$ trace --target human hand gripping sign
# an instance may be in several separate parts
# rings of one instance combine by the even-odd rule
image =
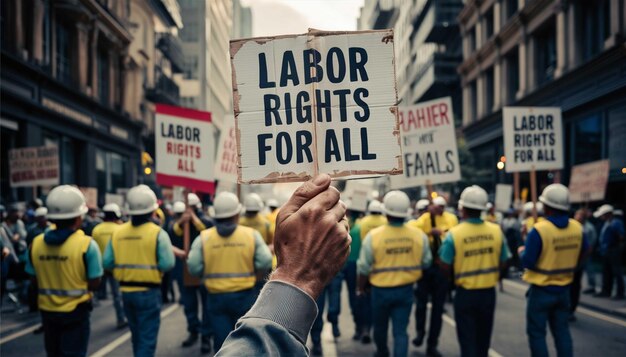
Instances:
[[[278,261],[277,267],[271,278],[289,283],[298,287],[316,300],[325,287],[344,265],[349,254],[351,241],[346,213],[346,206],[340,199],[340,194],[334,187],[330,187],[330,176],[322,174],[306,182],[298,188],[286,204],[281,209],[277,219],[277,225],[274,243],[274,247]]]

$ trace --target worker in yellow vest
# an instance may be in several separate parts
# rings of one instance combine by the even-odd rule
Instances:
[[[223,342],[235,326],[237,320],[247,312],[254,302],[256,296],[254,291],[256,271],[270,269],[272,256],[270,251],[259,232],[251,228],[238,224],[242,207],[236,195],[229,192],[221,192],[216,197],[214,203],[215,215],[215,227],[203,231],[193,244],[190,251],[187,262],[189,271],[192,275],[202,277],[208,293],[208,304],[211,315],[211,323],[214,334],[214,345],[215,351],[219,350]]]
[[[443,270],[447,272],[454,267],[454,282],[456,286],[456,292],[454,300],[454,314],[456,323],[457,337],[461,351],[461,356],[475,356],[486,357],[488,353],[493,326],[496,297],[495,285],[497,285],[501,266],[510,258],[510,253],[502,232],[499,226],[481,219],[481,212],[487,209],[487,192],[479,186],[474,185],[466,188],[462,193],[459,202],[459,209],[463,219],[462,223],[450,229],[443,243],[439,253],[440,263]]]
[[[280,210],[279,208],[280,206],[277,200],[272,198],[267,201],[267,207],[269,208],[269,212],[266,216],[266,217],[270,222],[273,225],[275,225],[277,216]]]
[[[367,210],[367,214],[361,219],[359,223],[361,228],[360,232],[361,236],[361,240],[363,241],[369,232],[373,229],[383,225],[387,224],[387,218],[383,214],[384,209],[383,205],[380,201],[374,200],[368,204]]]
[[[102,209],[104,215],[103,222],[93,227],[92,236],[98,245],[103,256],[106,248],[109,243],[114,232],[120,227],[122,214],[118,205],[114,203],[108,203]],[[127,324],[123,308],[121,294],[119,288],[119,284],[115,279],[111,271],[105,271],[100,289],[96,296],[100,299],[106,298],[106,286],[109,285],[113,299],[113,303],[116,313],[118,329],[127,326]]]
[[[105,251],[104,258],[104,269],[113,270],[114,278],[119,281],[121,287],[124,309],[131,332],[134,356],[151,356],[155,354],[158,332],[160,325],[160,311],[162,303],[160,287],[163,273],[172,269],[175,263],[173,249],[167,232],[151,221],[152,216],[158,205],[155,193],[147,185],[139,185],[130,189],[127,194],[127,212],[132,220],[121,225],[114,233]]]
[[[389,319],[391,318],[393,327],[394,349],[394,356],[407,356],[408,350],[408,339],[407,328],[413,303],[413,284],[422,277],[422,270],[430,266],[432,259],[427,236],[420,230],[403,223],[410,215],[410,201],[407,195],[400,191],[391,191],[384,196],[384,210],[388,223],[370,231],[363,241],[357,267],[359,278],[358,294],[363,295],[368,280],[372,287],[371,293],[374,329],[374,340],[377,351],[376,355],[385,356],[389,354],[387,342]]]
[[[415,292],[416,303],[415,316],[416,337],[412,342],[414,346],[418,347],[422,345],[426,336],[427,304],[431,302],[430,318],[426,348],[426,354],[431,357],[441,356],[437,346],[442,327],[444,306],[449,288],[449,278],[440,268],[438,264],[434,264],[423,272],[423,276],[417,285]],[[439,196],[434,198],[432,204],[427,207],[425,212],[416,220],[410,221],[408,224],[425,232],[428,236],[432,255],[437,260],[438,254],[442,239],[448,230],[458,224],[458,220],[455,215],[445,211],[447,203],[443,197]],[[421,201],[422,205],[428,202]]]
[[[524,246],[519,248],[523,265],[525,269],[523,280],[531,284],[527,294],[526,329],[532,356],[548,356],[548,350],[546,342],[546,324],[550,326],[558,356],[573,356],[573,346],[568,324],[570,300],[569,290],[577,267],[588,251],[588,243],[583,234],[583,227],[578,221],[569,218],[569,190],[561,184],[551,184],[544,189],[539,199],[543,203],[547,219],[535,224],[529,233]]]
[[[532,214],[533,202],[528,202],[523,205],[524,219],[522,222],[521,233],[523,241],[525,241],[527,235],[532,229],[535,224],[544,220],[545,220],[544,215],[544,207],[542,202],[536,202],[535,204],[536,206],[537,218],[536,221]]]
[[[258,231],[261,235],[266,243],[271,249],[273,244],[273,235],[271,231],[271,222],[264,216],[260,213],[264,207],[263,201],[259,195],[255,193],[249,193],[244,199],[244,207],[245,211],[244,216],[239,219],[239,224],[243,226],[252,228]]]
[[[430,202],[426,199],[422,199],[418,200],[415,206],[415,211],[416,217],[415,215],[415,220],[419,219],[422,215],[428,212],[428,208],[430,204]]]
[[[100,252],[95,241],[81,230],[83,217],[88,211],[83,194],[77,188],[67,185],[61,185],[51,190],[47,199],[48,217],[56,226],[56,230],[50,230],[35,237],[26,260],[26,272],[33,276],[33,284],[38,286],[38,304],[41,312],[45,347],[48,356],[86,356],[90,331],[90,313],[92,309],[92,292],[98,288],[103,272]]]

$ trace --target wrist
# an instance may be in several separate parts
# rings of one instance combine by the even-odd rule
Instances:
[[[316,281],[299,279],[292,274],[287,273],[283,271],[279,266],[271,276],[269,280],[275,280],[283,282],[294,286],[305,292],[308,295],[315,300],[320,296],[324,288],[320,283]]]

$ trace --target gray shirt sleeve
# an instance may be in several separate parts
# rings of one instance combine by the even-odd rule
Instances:
[[[281,281],[273,280],[266,284],[253,307],[239,320],[234,331],[230,333],[216,356],[250,356],[254,355],[283,356],[295,356],[308,355],[306,344],[307,337],[318,312],[316,303],[309,295],[295,286]]]

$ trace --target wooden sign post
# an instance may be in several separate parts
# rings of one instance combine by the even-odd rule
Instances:
[[[531,168],[530,175],[531,197],[531,199],[533,203],[532,213],[535,223],[537,220],[538,213],[537,210],[537,192],[536,173],[535,168],[533,165]]]
[[[197,286],[201,285],[201,280],[198,278],[191,275],[188,270],[187,264],[188,263],[184,262],[183,267],[183,280],[184,286]],[[190,250],[190,221],[188,220],[183,223],[183,247],[186,254],[188,255]],[[188,197],[188,191],[186,188],[183,192],[184,197],[183,199],[185,204],[186,212],[189,208]]]

